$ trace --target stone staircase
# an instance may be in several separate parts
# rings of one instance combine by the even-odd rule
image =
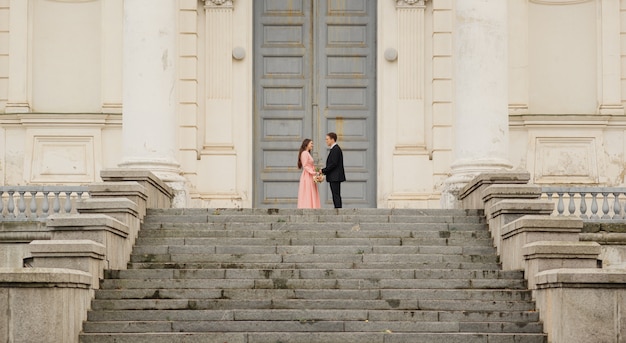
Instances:
[[[459,210],[387,210],[383,209],[261,210],[170,209],[148,211],[127,270],[109,270],[96,295],[80,338],[81,343],[144,343],[181,342],[252,343],[352,343],[546,343],[547,339],[521,272],[502,272],[482,212]]]

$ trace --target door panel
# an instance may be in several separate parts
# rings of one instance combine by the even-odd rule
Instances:
[[[312,138],[315,143],[314,157],[317,165],[323,166],[327,153],[324,143],[325,133],[333,131],[339,135],[339,144],[344,151],[344,161],[348,180],[341,186],[345,207],[376,207],[375,122],[375,2],[363,0],[255,0],[255,140],[255,207],[295,207],[301,171],[297,169],[297,153],[303,138]],[[320,184],[322,207],[332,207],[328,184]]]

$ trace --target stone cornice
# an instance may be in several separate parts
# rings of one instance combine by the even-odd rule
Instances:
[[[426,2],[429,0],[393,0],[396,2],[396,6],[397,8],[416,7],[424,7]]]
[[[224,8],[233,8],[233,6],[234,0],[204,0],[205,4],[205,8],[217,8],[215,7]]]

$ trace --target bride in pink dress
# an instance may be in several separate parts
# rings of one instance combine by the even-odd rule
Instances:
[[[315,169],[314,162],[310,152],[313,148],[313,141],[310,139],[304,139],[300,148],[299,153],[298,168],[303,170],[300,179],[298,195],[297,208],[320,208],[320,200],[318,186],[314,179],[318,174]]]

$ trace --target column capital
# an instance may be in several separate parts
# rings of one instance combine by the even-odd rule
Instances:
[[[405,8],[410,7],[408,8],[419,7],[424,7],[426,2],[429,0],[394,0],[396,3],[396,7],[399,8]]]
[[[233,6],[234,0],[204,0],[205,4],[205,8],[213,8],[217,7],[224,8],[233,8]]]

